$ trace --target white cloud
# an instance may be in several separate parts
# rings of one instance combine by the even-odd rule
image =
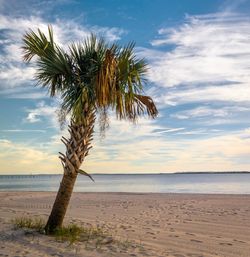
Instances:
[[[58,117],[57,113],[59,106],[59,104],[54,101],[51,105],[47,105],[44,101],[40,101],[37,105],[36,108],[26,110],[27,114],[26,118],[24,120],[25,122],[30,123],[34,123],[41,122],[45,120],[46,120],[50,123],[48,124],[54,128],[59,128]]]
[[[1,149],[0,154],[0,158],[1,174],[27,174],[34,173],[32,174],[39,173],[62,173],[62,168],[60,167],[60,163],[56,154],[50,154],[45,152],[30,145],[18,144],[8,140],[0,140],[0,147]]]
[[[166,133],[176,132],[180,131],[185,130],[185,128],[170,128],[168,129],[164,129],[156,132],[154,132],[159,134]]]
[[[83,164],[85,169],[92,173],[99,172],[103,173],[136,172],[174,172],[183,171],[232,170],[249,170],[250,134],[250,128],[226,135],[217,130],[215,131],[213,136],[209,130],[209,136],[197,138],[190,138],[190,135],[197,134],[207,135],[207,131],[203,130],[197,131],[177,130],[174,132],[183,136],[176,141],[176,138],[166,137],[162,134],[152,133],[160,127],[154,121],[142,120],[141,126],[135,126],[131,124],[122,122],[112,122],[110,130],[108,130],[106,138],[99,142],[97,134],[93,143],[94,147]],[[1,170],[7,173],[31,172],[56,173],[62,171],[56,152],[60,151],[64,151],[59,135],[50,137],[47,144],[42,144],[38,146],[32,145],[18,144],[5,139],[0,139],[0,160]]]
[[[159,39],[152,40],[152,45],[159,48],[168,45],[174,46],[174,49],[169,51],[144,49],[140,49],[141,53],[147,56],[151,65],[149,79],[157,85],[162,87],[161,92],[164,95],[160,97],[161,102],[172,105],[195,102],[227,101],[240,102],[249,102],[250,88],[250,75],[249,71],[250,61],[250,33],[249,29],[250,23],[250,18],[241,14],[227,13],[217,13],[197,16],[187,16],[185,23],[176,28],[163,28],[159,30]],[[167,88],[165,92],[164,88]]]
[[[179,119],[201,118],[206,117],[219,117],[223,118],[232,116],[236,113],[241,112],[248,112],[250,111],[250,107],[237,106],[229,107],[225,106],[227,107],[216,108],[216,107],[213,108],[209,106],[200,106],[195,108],[177,112],[170,115],[172,117]]]
[[[211,135],[212,133],[216,133],[219,134],[217,133],[221,131],[217,131],[209,130],[209,131],[206,129],[196,129],[194,130],[187,131],[183,131],[176,133],[179,135],[206,135],[210,134]]]
[[[36,111],[32,111],[31,109],[31,111],[26,118],[26,120],[30,123],[35,123],[41,121],[40,118],[37,117],[39,116],[38,113]]]
[[[157,138],[143,138],[137,142],[129,141],[126,143],[111,144],[103,148],[94,148],[84,165],[86,169],[92,172],[105,172],[109,173],[116,172],[167,172],[190,171],[226,171],[249,170],[250,135],[248,130],[244,130],[230,135],[211,135],[207,138],[202,138],[190,139],[189,134],[185,134],[187,138],[177,139],[167,139],[163,137]],[[114,154],[107,154],[109,149],[113,149]],[[205,134],[205,131],[196,131],[196,134]],[[126,136],[132,136],[130,134]]]
[[[203,87],[197,87],[181,86],[172,90],[171,89],[164,95],[160,97],[161,101],[166,104],[173,105],[189,103],[199,103],[206,102],[204,103],[211,102],[222,102],[241,103],[250,104],[250,97],[249,99],[250,92],[250,88],[248,82],[244,83],[225,86],[208,86],[204,85]]]
[[[46,130],[32,129],[34,130],[28,129],[8,129],[6,130],[0,130],[0,131],[5,132],[11,132],[15,133],[18,132],[16,133],[21,132],[28,133],[32,132],[45,133],[46,131]]]
[[[1,55],[0,56],[0,93],[4,96],[15,98],[42,98],[46,97],[46,94],[37,93],[37,88],[33,88],[36,82],[33,80],[35,72],[35,68],[30,65],[25,65],[22,61],[21,40],[24,34],[29,29],[35,30],[39,27],[43,32],[47,33],[47,27],[50,23],[53,27],[55,39],[56,42],[63,47],[67,46],[70,43],[83,40],[93,32],[101,35],[109,41],[120,40],[120,36],[126,32],[122,29],[113,27],[113,28],[83,25],[83,26],[71,20],[62,20],[58,19],[52,24],[39,16],[21,17],[14,17],[0,14],[0,30],[3,38],[0,42]],[[25,92],[20,94],[20,87]]]

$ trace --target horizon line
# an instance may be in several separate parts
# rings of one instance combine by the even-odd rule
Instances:
[[[223,173],[225,174],[246,173],[250,173],[250,171],[196,171],[182,171],[178,172],[168,172],[150,173],[89,173],[92,175],[155,175],[180,174],[219,174]],[[0,174],[0,176],[40,176],[45,175],[43,176],[54,175],[63,175],[63,173],[35,173],[25,174],[27,173],[19,174],[8,174],[4,173],[6,174]]]

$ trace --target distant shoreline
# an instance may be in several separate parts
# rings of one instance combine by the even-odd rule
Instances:
[[[210,171],[206,171],[202,172],[180,172],[162,173],[91,173],[91,175],[172,175],[195,174],[193,175],[197,174],[201,175],[202,174],[250,174],[250,171]],[[44,174],[40,173],[42,174],[0,174],[0,176],[54,176],[63,175],[61,174]]]

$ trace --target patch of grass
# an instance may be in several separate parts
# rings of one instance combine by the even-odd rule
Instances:
[[[120,248],[125,250],[129,248],[129,247],[133,247],[133,243],[127,239],[125,240],[116,240],[116,242],[120,247]]]
[[[69,242],[69,246],[77,242],[85,243],[85,249],[102,251],[103,249],[107,248],[112,251],[116,251],[117,247],[122,250],[125,250],[129,248],[137,248],[136,244],[131,242],[127,239],[128,240],[119,240],[113,237],[104,226],[100,227],[99,225],[95,227],[90,225],[84,226],[79,226],[76,224],[70,224],[58,229],[51,236],[55,237],[56,241]],[[15,229],[22,229],[27,228],[44,234],[45,221],[41,218],[18,217],[12,220]]]
[[[75,224],[70,224],[67,226],[63,226],[63,227],[56,230],[54,234],[57,240],[62,241],[69,241],[71,245],[75,242],[84,242],[89,243],[90,241],[96,245],[97,248],[100,244],[105,244],[111,242],[112,242],[111,237],[103,228],[99,227],[81,227]]]
[[[58,229],[52,235],[59,241],[67,241],[71,244],[78,241],[83,242],[95,241],[96,246],[102,244],[106,244],[113,241],[113,238],[111,241],[111,237],[105,229],[101,227],[94,227],[90,226],[86,227],[79,226],[75,224],[70,224]],[[14,229],[18,229],[25,228],[34,230],[41,233],[44,233],[45,221],[41,218],[18,217],[11,221],[14,225]]]
[[[71,244],[77,241],[80,241],[81,236],[83,229],[83,228],[78,226],[74,224],[71,224],[67,226],[63,226],[63,227],[56,230],[54,234],[54,235],[58,241],[69,241],[70,243]]]
[[[144,247],[141,242],[139,243],[135,241],[132,241],[127,238],[128,239],[120,238],[116,238],[115,240],[115,244],[121,252],[122,251],[133,250],[137,249],[137,251],[139,250],[140,252],[144,250]]]
[[[43,232],[44,230],[45,225],[45,221],[41,218],[37,218],[21,217],[17,217],[11,221],[14,226],[15,229],[26,228],[38,231],[39,232]]]

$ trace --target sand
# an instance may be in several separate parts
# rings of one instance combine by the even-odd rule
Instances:
[[[65,221],[66,223],[71,222],[104,226],[120,241],[128,244],[126,248],[110,244],[100,248],[89,248],[83,243],[76,243],[68,247],[68,243],[57,242],[54,238],[39,234],[20,230],[13,230],[13,226],[10,221],[13,217],[28,216],[47,217],[56,193],[38,192],[0,192],[0,256],[23,256],[27,257],[64,256],[117,256],[154,256],[195,257],[220,256],[231,257],[250,256],[250,195],[209,195],[187,194],[139,194],[117,193],[74,193]]]

